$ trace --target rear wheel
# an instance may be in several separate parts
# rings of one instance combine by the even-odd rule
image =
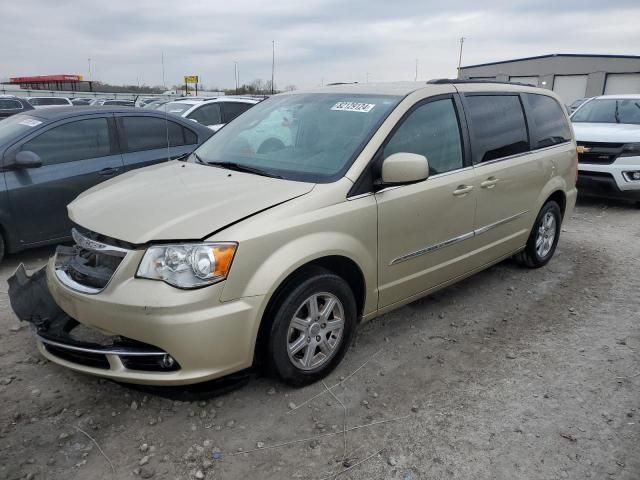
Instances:
[[[319,380],[332,371],[340,362],[347,350],[355,330],[357,314],[355,298],[348,284],[340,277],[323,269],[314,269],[290,284],[297,286],[284,296],[276,309],[269,342],[269,358],[272,368],[284,382],[296,386],[302,386]]]
[[[548,201],[543,207],[539,213],[524,250],[519,256],[522,263],[528,267],[533,268],[538,268],[547,264],[553,256],[559,239],[562,216],[559,205],[554,201]]]

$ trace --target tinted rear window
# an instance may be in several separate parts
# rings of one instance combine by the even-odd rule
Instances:
[[[33,98],[28,101],[33,105],[43,106],[58,105],[69,105],[69,101],[64,98]]]
[[[13,110],[20,110],[23,108],[21,103],[19,101],[11,99],[0,99],[0,109]]]
[[[193,133],[176,123],[171,121],[158,118],[140,116],[142,117],[124,117],[123,122],[127,138],[128,150],[130,152],[149,150],[179,146],[195,143]]]
[[[253,106],[253,104],[238,102],[224,102],[224,111],[225,123],[229,122]]]
[[[480,163],[509,156],[528,151],[529,145],[526,123],[524,114],[520,100],[517,95],[471,95],[466,97],[466,104],[472,140],[472,147],[474,163]]]
[[[535,125],[533,142],[538,148],[544,148],[556,144],[565,142],[571,140],[571,131],[562,109],[556,100],[548,96],[533,94],[526,94],[529,104]]]

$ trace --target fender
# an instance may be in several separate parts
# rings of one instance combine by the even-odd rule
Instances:
[[[269,299],[286,278],[299,268],[315,260],[329,256],[341,256],[349,259],[358,265],[363,274],[365,281],[365,304],[362,313],[366,315],[377,309],[377,259],[369,253],[377,249],[370,249],[362,241],[355,237],[341,232],[328,231],[308,234],[294,239],[281,245],[267,256],[252,272],[245,282],[233,282],[230,275],[221,297],[222,302],[242,297],[265,295],[266,303]],[[239,267],[239,269],[252,268],[244,262]],[[237,255],[242,258],[242,243]]]

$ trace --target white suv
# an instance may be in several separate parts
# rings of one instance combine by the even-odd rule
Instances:
[[[200,99],[181,99],[170,102],[160,107],[159,110],[163,110],[168,113],[184,117],[188,119],[199,123],[217,131],[223,126],[248,109],[261,101],[257,99],[245,97],[219,97],[217,98],[204,100]]]
[[[578,188],[581,193],[640,201],[640,95],[616,95],[614,96],[600,96],[589,100],[579,107],[571,116],[579,152],[579,171]]]

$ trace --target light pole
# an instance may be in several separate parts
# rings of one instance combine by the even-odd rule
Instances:
[[[161,57],[162,75],[162,84],[165,91],[167,90],[166,86],[165,77],[165,72],[164,57],[164,53],[165,52],[161,51]]]
[[[275,40],[272,40],[272,65],[271,86],[271,92],[273,96],[275,88],[274,84],[274,80],[275,60]]]
[[[458,70],[458,78],[460,78],[460,74],[462,57],[463,46],[465,39],[464,35],[463,37],[461,37],[459,41],[460,43],[459,57]]]
[[[90,83],[92,80],[91,60],[91,58],[88,58],[88,62],[89,78]]]
[[[238,94],[239,84],[239,78],[238,65],[237,61],[234,61],[234,69],[235,85],[236,95]]]

